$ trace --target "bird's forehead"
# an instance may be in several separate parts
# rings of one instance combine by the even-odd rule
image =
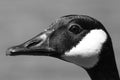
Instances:
[[[82,16],[78,15],[65,15],[67,16],[63,16],[60,18],[68,20],[73,19],[82,18]]]
[[[54,29],[55,30],[62,26],[63,25],[64,25],[68,22],[62,19],[58,19],[56,20],[53,22],[52,21],[52,25],[51,23],[48,30]]]
[[[64,16],[57,19],[53,22],[52,23],[49,27],[55,29],[56,29],[64,25],[66,25],[71,21],[75,19],[80,19],[80,16],[75,15],[77,16],[73,15],[67,15],[69,16]]]
[[[49,26],[51,28],[49,29],[54,29],[55,30],[61,27],[68,27],[66,26],[72,23],[76,23],[83,27],[85,29],[92,29],[97,28],[97,27],[96,28],[97,24],[101,25],[101,26],[98,26],[98,28],[103,28],[102,27],[102,25],[98,22],[100,21],[97,21],[94,19],[88,16],[84,15],[65,15],[67,16],[63,16],[57,19]]]

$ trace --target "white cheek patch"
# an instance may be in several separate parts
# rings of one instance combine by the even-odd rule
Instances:
[[[89,57],[100,53],[103,43],[105,42],[107,38],[107,34],[101,29],[93,29],[95,30],[91,30],[78,44],[69,51],[65,52],[65,55],[68,56],[74,56],[78,55],[82,57]]]

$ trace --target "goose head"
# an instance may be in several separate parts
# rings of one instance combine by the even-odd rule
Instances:
[[[82,67],[87,71],[91,78],[95,78],[98,80],[101,78],[100,72],[101,73],[108,76],[112,76],[112,72],[111,74],[109,70],[112,70],[116,66],[114,57],[112,45],[111,38],[103,25],[97,20],[91,17],[84,15],[67,15],[61,17],[50,25],[50,27],[31,39],[19,45],[15,46],[12,47],[7,50],[7,55],[13,56],[24,55],[42,56],[46,56],[58,58],[65,61],[76,64],[77,65]],[[104,73],[105,69],[107,73]],[[108,75],[107,75],[108,73],[110,74]],[[113,78],[115,76],[114,74]],[[116,67],[115,70],[116,72]]]

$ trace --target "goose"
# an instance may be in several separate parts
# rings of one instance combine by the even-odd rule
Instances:
[[[120,80],[119,75],[117,68],[115,59],[114,52],[110,35],[109,34],[101,22],[89,16],[85,15],[66,15],[64,16],[63,16],[58,19],[51,24],[48,29],[45,30],[36,36],[29,40],[19,45],[14,46],[7,49],[6,55],[13,56],[23,55],[36,56],[47,56],[57,58],[67,62],[72,63],[85,69],[89,76],[90,76],[91,80]]]

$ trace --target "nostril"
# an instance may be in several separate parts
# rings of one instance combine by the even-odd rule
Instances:
[[[33,41],[27,44],[26,48],[34,47],[34,46],[38,44],[43,40],[38,40],[40,41]]]

